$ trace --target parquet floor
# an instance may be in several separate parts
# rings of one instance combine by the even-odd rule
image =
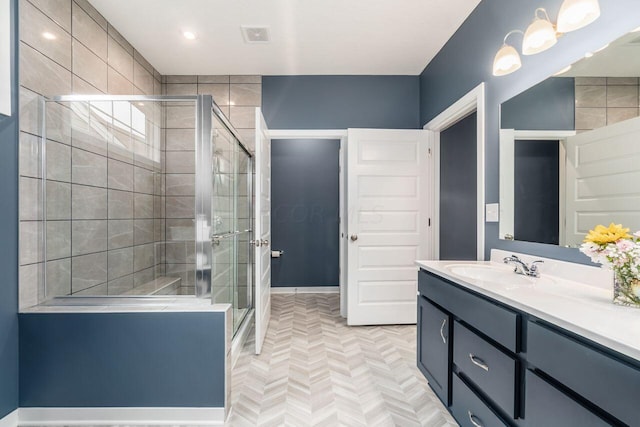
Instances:
[[[232,373],[232,411],[227,425],[240,427],[249,426],[423,426],[436,427],[457,425],[428,386],[426,381],[415,365],[416,345],[416,326],[348,327],[339,314],[339,297],[335,294],[272,294],[272,316],[262,355],[254,355],[254,342],[249,338]]]

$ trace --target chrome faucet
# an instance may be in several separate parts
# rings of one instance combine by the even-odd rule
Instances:
[[[537,264],[545,262],[541,260],[534,261],[529,265],[528,265],[518,257],[515,255],[510,256],[506,257],[502,260],[506,264],[513,263],[515,266],[514,273],[536,278],[540,277],[540,274]]]

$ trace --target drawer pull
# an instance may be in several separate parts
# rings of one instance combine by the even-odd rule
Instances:
[[[488,372],[489,370],[489,366],[481,359],[477,357],[471,353],[469,353],[469,357],[472,363],[475,365]]]
[[[468,414],[470,422],[476,427],[483,427],[481,420],[470,411],[468,411]]]
[[[446,339],[444,335],[444,328],[446,324],[447,320],[448,319],[444,318],[440,330],[440,335],[444,344],[446,344]]]

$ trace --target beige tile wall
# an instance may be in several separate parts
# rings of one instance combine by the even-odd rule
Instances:
[[[118,116],[114,106],[47,104],[47,206],[44,210],[42,188],[38,97],[65,94],[188,94],[210,94],[240,134],[247,147],[253,148],[254,108],[261,105],[261,76],[163,76],[85,0],[20,0],[20,104],[21,108],[20,167],[20,308],[36,305],[48,296],[74,294],[120,294],[159,275],[182,277],[182,293],[192,293],[195,266],[194,237],[195,153],[193,107],[183,105],[164,108],[151,105],[129,106],[145,113],[148,118],[144,137],[134,137],[130,124],[103,119],[105,115]],[[47,213],[47,296],[43,289],[43,218]]]
[[[112,105],[91,108],[86,103],[74,106],[49,104],[47,136],[47,295],[120,293],[150,279],[159,268],[162,254],[157,254],[156,243],[164,238],[161,181],[156,179],[160,172],[160,117],[158,108],[137,106],[147,117],[146,136],[133,137],[130,123],[108,123],[99,115],[116,115]],[[20,308],[34,305],[45,298],[42,283],[44,270],[42,185],[40,169],[40,140],[38,95],[91,94],[161,94],[161,75],[85,0],[20,0],[20,13]]]
[[[585,131],[599,128],[632,118],[640,116],[639,78],[585,77],[576,77],[575,82],[575,94],[576,100],[575,119],[576,131]]]

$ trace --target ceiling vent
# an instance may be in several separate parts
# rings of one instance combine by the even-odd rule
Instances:
[[[243,36],[245,43],[267,43],[270,41],[269,36],[269,28],[264,26],[241,26]]]

